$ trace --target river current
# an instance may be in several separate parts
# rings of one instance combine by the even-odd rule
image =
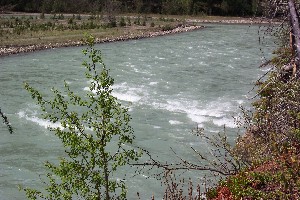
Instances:
[[[227,133],[234,142],[238,130],[233,119],[240,114],[239,106],[249,106],[251,102],[247,99],[255,94],[251,90],[255,81],[267,70],[258,68],[265,58],[270,58],[275,46],[270,36],[264,39],[263,44],[259,43],[258,26],[238,25],[209,25],[204,29],[191,32],[148,39],[96,45],[96,49],[102,49],[103,59],[110,71],[111,76],[115,79],[114,94],[123,104],[129,106],[132,119],[131,124],[135,131],[136,139],[134,145],[145,149],[158,159],[162,161],[173,162],[178,158],[171,150],[172,147],[182,158],[196,160],[190,146],[201,152],[207,150],[208,145],[190,133],[197,126],[205,129],[206,134],[214,134],[220,131],[226,126]],[[81,51],[82,47],[62,48],[0,58],[0,106],[9,119],[15,131],[11,136],[4,125],[0,125],[0,200],[21,200],[25,198],[24,192],[18,192],[18,185],[36,188],[42,187],[39,175],[47,173],[43,163],[47,161],[57,162],[57,158],[62,154],[63,150],[57,138],[46,129],[51,124],[41,118],[41,112],[29,95],[23,88],[23,83],[27,82],[32,86],[38,89],[46,96],[51,96],[50,89],[54,87],[62,89],[64,79],[79,92],[84,92],[88,84],[83,75],[84,70],[81,65],[83,58]],[[134,176],[134,170],[125,168],[120,174],[126,171],[126,183],[129,188],[128,199],[137,199],[136,192],[140,193],[142,199],[149,199],[153,193],[158,200],[163,194],[163,189],[159,181],[149,174],[144,173]],[[205,173],[198,172],[191,175],[195,182],[201,182]]]

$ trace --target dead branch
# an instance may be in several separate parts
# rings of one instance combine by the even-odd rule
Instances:
[[[0,107],[0,115],[3,120],[3,122],[7,127],[10,134],[11,134],[13,133],[13,129],[11,125],[8,120],[7,116],[5,115],[4,114],[1,109]]]

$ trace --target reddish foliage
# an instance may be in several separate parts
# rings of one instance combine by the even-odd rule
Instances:
[[[218,189],[218,193],[217,197],[212,200],[232,200],[234,199],[231,192],[230,191],[228,187],[219,187]]]

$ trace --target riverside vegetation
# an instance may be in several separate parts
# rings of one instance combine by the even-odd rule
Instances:
[[[169,34],[165,32],[177,28],[183,28],[180,32],[193,30],[199,28],[193,23],[188,23],[187,16],[194,22],[224,22],[241,23],[252,23],[252,20],[246,20],[241,17],[264,14],[264,7],[270,7],[268,1],[263,1],[259,2],[256,0],[245,1],[237,0],[226,0],[206,1],[182,0],[178,1],[168,0],[146,1],[142,0],[132,1],[114,1],[102,0],[98,1],[90,0],[71,0],[67,1],[59,0],[26,1],[22,0],[14,0],[12,1],[1,1],[0,6],[1,17],[0,18],[0,55],[7,55],[22,52],[27,52],[44,49],[53,48],[64,46],[78,46],[83,44],[80,40],[84,32],[88,32],[92,34],[97,38],[96,42],[106,42],[141,38]],[[28,12],[37,12],[41,14],[31,14]],[[225,16],[227,17],[215,17],[211,15]],[[235,19],[231,16],[240,16]],[[15,13],[13,12],[27,12],[25,13]],[[189,29],[184,29],[187,25]]]
[[[79,46],[85,43],[81,41],[82,35],[86,32],[88,32],[96,37],[96,43],[145,38],[174,33],[189,31],[201,28],[193,23],[187,23],[184,18],[169,18],[164,16],[154,17],[144,15],[122,16],[85,15],[76,14],[45,14],[41,13],[40,15],[24,14],[16,14],[2,15],[0,18],[0,55],[7,55],[22,52],[27,52],[44,49],[65,46]]]
[[[139,39],[145,32],[148,38],[154,32],[169,30],[180,27],[185,27],[186,23],[184,16],[190,16],[201,17],[200,21],[211,22],[219,22],[223,21],[223,17],[212,17],[213,15],[218,16],[235,16],[244,17],[256,15],[261,16],[262,14],[269,15],[265,12],[266,8],[273,8],[272,2],[267,1],[247,0],[216,0],[212,1],[202,0],[157,0],[153,1],[137,0],[119,1],[101,0],[97,1],[93,0],[43,0],[39,1],[31,0],[5,0],[0,2],[0,12],[4,17],[0,17],[0,55],[7,55],[15,53],[32,51],[63,46],[74,46],[83,45],[80,41],[83,33],[87,31],[95,36],[99,41],[104,42],[111,41],[112,38],[120,38],[120,40],[133,39]],[[9,12],[37,12],[42,14],[18,16],[9,17]],[[169,18],[160,15],[181,15]],[[244,20],[234,19],[235,23],[239,23]],[[273,14],[280,16],[281,12]],[[79,15],[83,13],[88,15]],[[251,20],[246,23],[252,23]],[[24,50],[23,46],[27,46]]]
[[[1,46],[14,45],[26,45],[44,43],[52,43],[70,41],[68,40],[76,41],[80,41],[84,32],[88,32],[87,31],[93,34],[97,37],[102,38],[113,36],[123,35],[127,33],[134,34],[138,33],[145,29],[154,31],[159,29],[162,30],[169,30],[174,26],[180,23],[182,24],[185,22],[179,20],[163,18],[155,19],[146,16],[126,17],[116,17],[112,19],[108,19],[101,15],[81,15],[55,14],[51,15],[45,14],[36,15],[16,14],[17,15],[12,14],[10,15],[2,15],[0,19],[0,26]]]
[[[60,159],[59,166],[47,161],[45,165],[50,172],[47,175],[48,180],[45,191],[38,191],[34,189],[25,188],[24,190],[29,199],[66,199],[81,198],[93,200],[99,199],[126,199],[126,187],[124,181],[113,177],[119,167],[127,164],[131,161],[137,161],[142,154],[131,146],[135,137],[131,126],[129,125],[130,117],[128,113],[128,109],[123,107],[112,94],[112,87],[114,80],[108,75],[108,70],[102,61],[99,50],[93,49],[94,38],[90,36],[87,37],[88,48],[83,50],[83,54],[90,59],[82,64],[86,69],[85,76],[90,83],[89,90],[85,96],[78,96],[65,82],[65,94],[53,88],[54,97],[52,101],[45,98],[36,90],[27,84],[24,86],[41,107],[44,112],[44,118],[49,120],[53,123],[59,123],[61,127],[55,128],[50,128],[61,141],[65,149],[66,157]]]
[[[151,13],[156,14],[190,15],[220,15],[241,16],[259,14],[263,12],[263,7],[270,6],[270,2],[265,0],[261,1],[253,0],[190,0],[154,0],[150,1],[146,0],[128,0],[124,1],[116,0],[113,1],[109,0],[38,0],[40,1],[32,0],[4,0],[0,2],[0,12],[2,8],[5,11],[9,10],[21,12],[43,12],[47,13],[56,12],[74,13],[93,12],[110,12],[112,9],[122,13],[140,13],[147,14]]]
[[[31,52],[39,50],[71,46],[81,46],[85,44],[82,40],[82,35],[87,32],[94,35],[96,43],[100,43],[140,39],[196,30],[203,28],[199,23],[222,23],[249,24],[253,23],[258,24],[265,23],[269,23],[268,21],[259,19],[253,19],[237,17],[222,17],[218,16],[200,17],[173,16],[159,15],[141,15],[137,14],[123,15],[82,14],[46,14],[42,13],[38,14],[31,13],[12,13],[10,14],[4,14],[0,15],[0,56],[27,52]]]
[[[165,198],[174,200],[181,199],[198,200],[203,198],[199,185],[195,185],[187,179],[177,179],[175,174],[181,170],[207,170],[213,172],[220,179],[214,187],[209,188],[204,192],[207,199],[214,200],[236,200],[275,199],[298,200],[300,196],[300,100],[300,71],[295,63],[295,56],[294,49],[290,47],[288,26],[284,26],[281,30],[275,32],[281,39],[278,49],[274,52],[275,56],[264,64],[263,67],[270,67],[269,71],[255,84],[258,88],[256,99],[252,104],[253,107],[249,110],[241,108],[243,115],[240,119],[237,119],[237,124],[246,131],[242,136],[239,136],[234,145],[230,144],[227,138],[225,129],[215,136],[207,136],[202,129],[195,129],[196,135],[208,142],[217,150],[216,154],[212,153],[213,158],[208,158],[200,152],[192,148],[199,157],[208,164],[202,165],[196,165],[181,157],[181,163],[174,164],[176,165],[160,163],[154,160],[152,164],[160,168],[164,168],[167,172],[164,176],[164,183],[166,187]]]
[[[289,44],[285,42],[276,52],[276,56],[269,63],[272,67],[269,73],[269,77],[264,81],[260,80],[256,83],[259,87],[258,95],[261,97],[253,103],[254,111],[250,112],[243,110],[244,116],[243,118],[247,133],[238,139],[235,146],[230,146],[225,134],[221,133],[215,137],[209,137],[204,134],[202,129],[195,130],[196,134],[210,142],[224,153],[224,159],[219,157],[215,160],[205,159],[212,164],[210,167],[192,166],[182,158],[183,164],[174,166],[170,164],[162,163],[152,159],[150,163],[141,165],[146,166],[157,167],[165,169],[166,173],[162,174],[165,187],[165,199],[199,199],[203,198],[199,184],[195,187],[190,181],[176,180],[176,171],[181,169],[200,170],[206,170],[225,175],[216,187],[205,191],[206,198],[215,200],[228,199],[299,199],[299,164],[299,153],[300,105],[299,92],[300,86],[299,81],[293,72],[284,70],[294,59]],[[60,166],[55,166],[49,163],[45,164],[53,174],[48,174],[50,182],[46,189],[50,196],[31,189],[25,189],[29,198],[34,199],[41,197],[46,199],[59,198],[70,199],[75,196],[84,196],[88,199],[99,199],[96,190],[97,186],[90,187],[82,180],[94,182],[92,176],[90,180],[83,165],[90,166],[88,161],[72,163],[74,159],[73,153],[86,153],[82,145],[79,150],[71,148],[69,153],[69,147],[65,146],[71,160],[62,160]],[[47,111],[52,107],[60,113],[59,109],[66,113],[68,107],[62,94],[55,90],[56,100],[52,102],[44,101],[36,90],[26,86],[33,95],[41,104],[50,106]],[[75,124],[81,122],[74,112],[71,117],[61,122],[62,126],[71,127],[75,132],[86,128]],[[66,86],[72,104],[78,104],[87,105],[85,101],[70,91],[67,85]],[[114,199],[113,195],[121,194],[120,198],[125,198],[126,190],[124,184],[120,190],[110,190],[111,194],[101,199]],[[58,136],[70,145],[73,139],[68,136],[69,132],[62,131],[58,127]],[[81,141],[85,136],[81,135],[74,137],[74,141]],[[90,88],[93,93],[98,84],[93,84]],[[55,123],[58,119],[55,115],[49,115]],[[95,58],[91,56],[92,61],[99,61],[100,57]],[[80,170],[85,173],[76,175],[76,170]],[[137,158],[141,155],[134,151],[134,157]],[[60,179],[52,175],[56,175],[61,178],[61,182],[55,182]],[[100,96],[106,90],[99,90]],[[202,157],[201,152],[194,152]],[[128,160],[120,163],[128,164]],[[84,122],[89,118],[82,118]],[[84,137],[79,140],[75,137]],[[94,171],[91,167],[86,169]],[[151,157],[152,153],[146,152]],[[103,181],[104,186],[105,190],[105,181]]]
[[[87,199],[113,199],[115,195],[122,199],[126,199],[126,189],[123,183],[109,179],[110,173],[131,160],[137,160],[141,154],[132,149],[124,149],[122,144],[126,143],[130,145],[133,141],[134,137],[128,124],[129,120],[126,109],[122,108],[110,94],[113,81],[108,75],[107,70],[103,64],[97,50],[91,49],[83,52],[86,53],[90,52],[91,64],[84,63],[88,70],[87,78],[93,78],[88,96],[90,101],[75,95],[66,84],[66,90],[70,101],[65,101],[64,97],[58,90],[53,90],[55,95],[54,101],[44,100],[38,91],[26,85],[26,87],[46,112],[53,109],[54,113],[45,115],[53,122],[60,122],[65,129],[53,129],[65,145],[68,158],[62,159],[59,167],[47,162],[46,166],[52,172],[48,174],[49,182],[45,193],[26,188],[27,196],[32,199],[41,198],[55,199],[59,198],[70,199],[75,196],[81,196]],[[299,78],[295,70],[284,70],[293,64],[294,54],[286,39],[275,53],[276,57],[269,62],[271,69],[268,78],[257,82],[259,88],[258,93],[259,98],[253,103],[253,111],[244,110],[243,125],[247,130],[246,134],[238,139],[237,144],[233,147],[228,146],[225,136],[220,138],[216,145],[230,155],[230,160],[226,159],[219,166],[224,166],[233,163],[237,170],[227,173],[230,175],[219,182],[217,186],[206,191],[206,198],[214,199],[299,199],[300,177],[299,171],[300,161],[299,141],[300,137],[300,87]],[[166,193],[166,199],[201,199],[200,191],[194,198],[192,192],[192,183],[189,187],[188,195],[184,196],[183,189],[177,187],[180,183],[171,178],[171,184],[166,176],[166,183],[168,187]],[[92,109],[81,115],[75,112],[68,113],[69,103],[73,105],[87,106],[96,104],[103,116],[99,116],[100,125],[92,120],[98,114]],[[116,136],[119,142],[116,146],[119,151],[115,154],[109,154],[105,146]],[[100,74],[94,72],[96,64],[101,64],[102,70]],[[164,168],[169,172],[176,170],[157,163],[153,163]],[[95,135],[91,134],[85,126],[95,129]],[[98,100],[93,93],[97,88],[96,93],[100,95]],[[202,137],[202,130],[195,131]],[[113,131],[107,134],[102,131]],[[118,129],[124,125],[126,129]],[[119,25],[123,24],[123,20],[120,20]],[[283,38],[290,37],[285,34]],[[60,19],[66,16],[60,15]],[[81,131],[87,130],[87,134]],[[112,170],[108,170],[110,166]]]
[[[265,64],[271,68],[266,79],[261,79],[257,81],[258,91],[257,96],[260,96],[253,104],[253,110],[249,111],[243,110],[244,114],[244,125],[247,131],[246,134],[238,139],[236,145],[231,150],[232,155],[245,163],[244,168],[237,173],[222,180],[216,188],[210,189],[207,193],[208,198],[217,200],[224,199],[284,199],[295,200],[300,198],[300,145],[300,87],[299,70],[294,63],[294,50],[290,47],[289,36],[288,26],[277,32],[283,39],[280,46],[274,53],[276,56]]]

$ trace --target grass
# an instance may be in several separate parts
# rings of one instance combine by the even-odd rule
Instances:
[[[146,32],[156,31],[167,25],[173,26],[184,22],[177,20],[167,20],[167,17],[160,18],[145,16],[134,15],[126,16],[116,16],[116,27],[111,27],[108,21],[103,16],[81,15],[80,20],[77,19],[75,15],[69,14],[63,15],[63,19],[54,18],[54,15],[46,14],[44,19],[41,19],[39,14],[33,14],[16,13],[10,14],[0,15],[0,47],[9,46],[19,46],[41,44],[58,43],[62,43],[70,41],[80,41],[85,33],[89,33],[100,39],[128,35],[137,35]]]
[[[89,33],[100,39],[116,37],[127,35],[139,35],[146,32],[151,32],[164,29],[164,27],[171,27],[181,24],[185,24],[187,19],[198,20],[210,20],[214,21],[227,20],[239,20],[242,18],[236,17],[204,16],[192,16],[157,15],[151,14],[147,15],[129,14],[124,14],[121,16],[115,16],[116,20],[116,27],[110,27],[105,16],[100,15],[74,14],[44,14],[43,16],[39,13],[12,13],[8,14],[0,14],[0,47],[15,46],[38,45],[36,44],[46,45],[50,43],[63,43],[73,41],[80,41],[85,33]]]
[[[38,44],[61,43],[63,43],[69,41],[80,41],[83,37],[84,34],[88,32],[89,33],[100,39],[108,37],[117,37],[128,33],[126,28],[120,29],[122,28],[112,28],[110,29],[97,29],[79,30],[75,30],[55,31],[57,30],[51,31],[44,31],[33,33],[28,32],[20,35],[14,35],[8,36],[4,38],[1,38],[1,46],[18,46]],[[140,31],[136,30],[134,30],[130,33],[135,34],[136,34]]]

